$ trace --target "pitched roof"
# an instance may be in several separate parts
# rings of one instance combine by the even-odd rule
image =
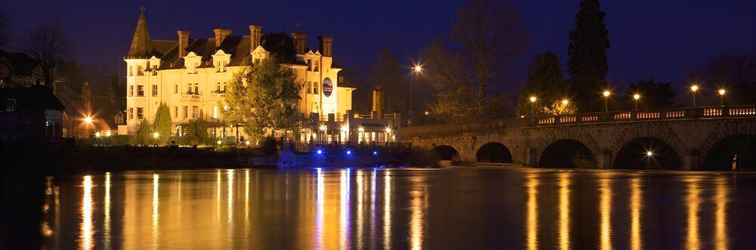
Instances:
[[[146,58],[152,55],[152,42],[149,35],[146,18],[144,11],[144,7],[140,11],[140,13],[130,47],[128,52],[127,57],[138,58]]]

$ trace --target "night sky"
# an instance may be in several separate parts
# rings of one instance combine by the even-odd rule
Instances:
[[[368,1],[341,0],[335,1],[114,1],[107,0],[35,1],[17,1],[5,3],[18,49],[26,31],[41,23],[60,22],[75,45],[75,54],[81,63],[109,65],[114,70],[119,68],[129,45],[140,5],[146,6],[150,33],[153,39],[175,39],[177,29],[190,29],[193,37],[210,37],[213,27],[230,27],[236,35],[248,34],[248,24],[262,24],[266,32],[302,30],[309,33],[311,47],[316,47],[316,36],[323,33],[332,34],[335,39],[334,49],[337,63],[359,74],[365,73],[381,48],[389,48],[403,60],[408,62],[433,39],[447,34],[455,18],[455,11],[464,1],[418,1],[396,0]],[[610,81],[622,83],[653,77],[659,80],[682,81],[689,71],[710,57],[726,51],[756,51],[756,0],[665,0],[605,1],[601,2],[606,13],[612,46],[609,52]],[[579,0],[515,0],[515,5],[519,8],[530,36],[530,48],[511,72],[512,86],[518,86],[526,76],[526,66],[535,54],[550,50],[557,52],[564,63],[566,59],[568,33],[572,29]]]

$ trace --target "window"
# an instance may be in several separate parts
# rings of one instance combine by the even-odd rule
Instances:
[[[6,104],[6,112],[12,112],[16,111],[16,99],[12,98],[8,98]]]
[[[176,85],[175,83],[174,94],[178,94],[179,87],[177,83]]]
[[[141,66],[137,66],[137,75],[140,76],[144,75],[143,72],[143,67]]]
[[[128,113],[128,119],[130,120],[134,119],[134,110],[133,108],[129,108]]]
[[[187,119],[188,117],[188,106],[183,106],[183,119]]]
[[[137,110],[137,118],[138,120],[142,120],[144,118],[143,109],[142,107],[138,107]]]
[[[307,94],[311,94],[312,92],[312,87],[311,89],[312,83],[308,81],[307,83],[306,81],[306,87],[305,85],[306,92]]]
[[[158,85],[154,84],[152,86],[152,96],[154,97],[158,96]]]
[[[198,115],[199,111],[198,106],[192,106],[192,118],[194,119],[198,118],[199,114]]]
[[[307,58],[306,63],[308,65],[308,69],[306,70],[311,71],[312,71],[312,65],[313,67],[312,62],[309,58],[308,60]]]
[[[144,86],[142,85],[137,85],[137,96],[141,97],[144,96]]]
[[[134,96],[134,87],[135,86],[131,85],[129,87],[129,96]]]
[[[199,95],[199,85],[198,83],[194,83],[194,95]]]
[[[313,71],[318,72],[319,70],[319,63],[318,61],[314,61],[314,67]]]
[[[313,94],[319,94],[317,83],[313,83]]]
[[[192,83],[187,83],[187,89],[186,93],[187,95],[191,95],[193,91],[192,90]]]
[[[174,109],[173,117],[176,118],[178,118],[179,108],[178,106],[175,106]]]
[[[221,90],[221,82],[217,82],[216,91],[216,93],[222,93]]]

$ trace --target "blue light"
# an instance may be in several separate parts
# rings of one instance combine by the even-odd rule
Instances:
[[[378,155],[378,151],[374,151],[371,153],[375,156],[377,156]]]
[[[323,154],[323,150],[322,149],[318,149],[317,151],[316,149],[316,153],[319,155],[322,155]]]
[[[351,155],[352,153],[352,151],[351,150],[347,150],[346,153],[347,155]]]

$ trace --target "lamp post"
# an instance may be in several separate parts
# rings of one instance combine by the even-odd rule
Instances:
[[[690,90],[692,97],[692,101],[693,107],[696,107],[696,97],[697,93],[699,90],[699,85],[695,83],[690,86]]]
[[[538,100],[537,96],[533,96],[535,95],[529,97],[530,107],[530,116],[534,116],[534,112],[535,106]]]
[[[91,127],[93,127],[94,123],[94,117],[91,115],[88,114],[83,116],[82,120],[84,127],[84,131],[88,139],[90,136],[89,132]]]
[[[608,112],[608,102],[611,95],[612,94],[611,91],[607,90],[604,90],[602,93],[603,98],[604,96],[604,108],[605,106],[604,112]]]
[[[724,107],[725,105],[725,98],[727,91],[725,88],[721,88],[718,90],[718,94],[720,97],[720,105]]]
[[[634,109],[637,113],[638,109],[638,105],[640,98],[641,100],[641,95],[639,93],[635,93],[634,95],[633,93]]]
[[[412,82],[411,80],[408,89],[408,106],[407,115],[408,125],[411,125],[411,122],[413,110],[413,97],[412,86]],[[422,64],[418,63],[415,63],[411,68],[413,76],[413,81],[417,81],[418,77],[423,73],[424,69]]]

